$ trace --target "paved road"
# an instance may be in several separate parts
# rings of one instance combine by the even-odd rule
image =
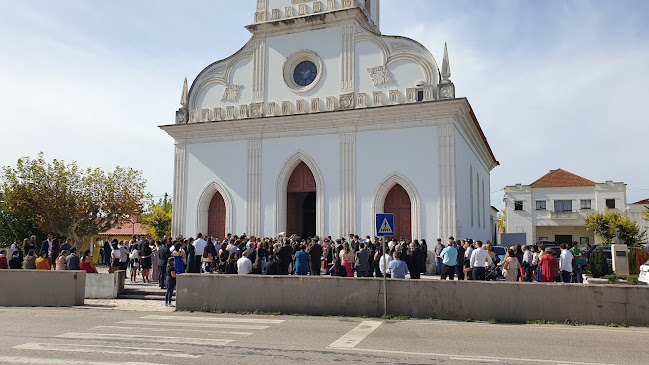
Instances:
[[[107,310],[96,308],[0,308],[1,343],[0,364],[64,365],[197,364],[227,363],[232,364],[356,363],[361,364],[493,364],[647,364],[649,360],[649,328],[613,328],[593,326],[535,325],[516,325],[427,320],[384,320],[364,318],[231,315],[179,312],[137,311],[126,308]]]

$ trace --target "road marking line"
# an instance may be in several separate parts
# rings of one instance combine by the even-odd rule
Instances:
[[[174,316],[153,315],[150,315],[140,318],[145,319],[170,320],[196,321],[205,322],[217,322],[240,323],[246,323],[269,324],[279,324],[285,322],[285,320],[264,319],[242,318],[229,318],[207,317],[196,317]]]
[[[70,352],[79,352],[81,347],[87,352],[94,353],[116,354],[129,355],[154,356],[160,356],[195,359],[201,357],[201,355],[195,354],[189,354],[179,350],[165,349],[156,349],[132,347],[124,347],[93,345],[82,345],[76,344],[72,345],[66,344],[42,343],[28,343],[12,347],[15,349],[45,351]]]
[[[186,327],[213,328],[238,329],[257,330],[261,330],[269,328],[271,326],[253,325],[222,324],[218,323],[184,323],[180,321],[174,322],[158,322],[146,321],[128,320],[116,322],[118,324],[144,325],[145,326],[164,326],[168,328],[176,328],[184,326]]]
[[[462,357],[449,357],[450,360],[472,361],[491,362],[500,362],[500,360],[498,359],[478,358]]]
[[[46,358],[25,357],[15,356],[4,356],[0,355],[0,363],[6,364],[9,363],[13,364],[36,365],[162,365],[164,364],[137,362],[111,362],[99,361],[77,360],[70,360]]]
[[[474,359],[477,361],[487,361],[492,360],[505,361],[543,363],[573,365],[612,365],[614,364],[604,363],[578,362],[558,360],[533,359],[521,358],[494,357],[484,356],[475,356],[455,354],[431,353],[401,351],[391,350],[373,349],[349,348],[348,350],[364,352],[384,353],[404,355],[432,356],[435,357],[446,357],[451,358],[455,357],[460,358]],[[341,351],[346,349],[340,348]]]
[[[342,348],[351,349],[353,348],[371,333],[379,327],[383,323],[380,321],[364,321],[356,327],[332,343],[327,347],[334,348]]]
[[[234,335],[249,336],[253,334],[253,332],[222,331],[208,331],[200,329],[185,329],[175,327],[177,328],[173,328],[173,332],[199,332],[202,334],[213,334],[222,335],[220,334]],[[98,326],[91,328],[94,329],[107,330],[107,329],[111,330],[115,329],[122,330],[133,330],[133,327],[119,326]],[[147,332],[160,332],[169,333],[169,328],[148,328],[139,326],[138,329],[143,330]]]
[[[193,338],[170,337],[166,336],[154,336],[138,335],[116,334],[94,333],[77,333],[72,332],[54,336],[58,338],[79,339],[101,340],[110,339],[135,339],[152,342],[171,344],[185,344],[190,343],[196,345],[215,345],[213,346],[225,345],[234,341],[235,340],[215,339]]]

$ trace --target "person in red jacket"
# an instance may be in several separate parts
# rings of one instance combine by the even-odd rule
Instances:
[[[0,269],[7,269],[9,268],[7,256],[6,258],[6,250],[1,250],[0,253]]]
[[[538,266],[541,270],[541,282],[554,282],[558,271],[558,263],[557,259],[553,256],[553,252],[551,248],[546,248],[545,253],[539,260]]]

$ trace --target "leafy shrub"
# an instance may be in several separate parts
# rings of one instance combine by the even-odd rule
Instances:
[[[590,270],[594,278],[599,278],[603,276],[608,275],[612,271],[609,266],[607,262],[606,257],[603,251],[599,250],[596,250],[591,253],[589,261]]]
[[[637,252],[641,249],[635,248],[631,248],[628,253],[629,273],[632,275],[638,274],[638,270],[636,268],[636,258]]]

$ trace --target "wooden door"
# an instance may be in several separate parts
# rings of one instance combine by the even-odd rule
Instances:
[[[222,196],[219,192],[216,192],[212,198],[209,206],[208,215],[208,230],[207,234],[214,236],[221,240],[225,237],[225,231],[226,209],[224,200]]]
[[[305,193],[315,193],[317,189],[315,179],[310,169],[304,162],[301,162],[293,171],[289,180],[287,188],[287,219],[286,234],[289,235],[297,233],[298,227],[298,220],[304,222],[304,210],[302,204],[304,201]]]
[[[403,237],[406,239],[411,239],[411,201],[406,191],[401,185],[397,184],[388,192],[384,204],[384,212],[394,214],[395,238]]]

